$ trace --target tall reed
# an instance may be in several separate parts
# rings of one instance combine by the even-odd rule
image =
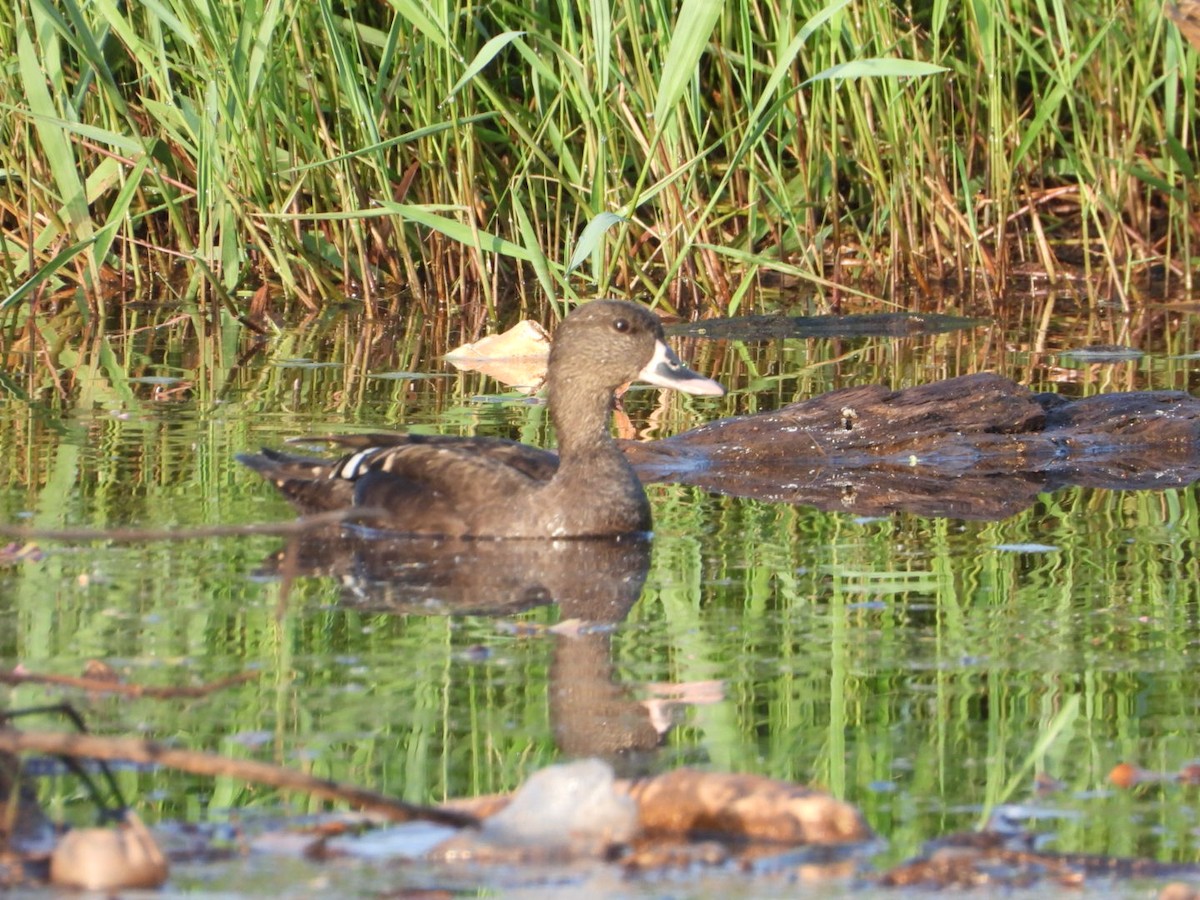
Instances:
[[[253,0],[236,3],[18,0],[0,12],[0,250],[0,307],[11,308],[47,291],[79,286],[90,299],[124,290],[216,296],[235,308],[279,292],[313,309],[333,297],[362,296],[376,312],[413,300],[466,310],[479,321],[514,301],[537,307],[598,293],[632,294],[681,311],[734,310],[759,302],[759,286],[798,279],[829,302],[843,289],[882,292],[902,283],[929,292],[947,278],[999,291],[1020,263],[1059,275],[1064,266],[1083,266],[1127,304],[1146,270],[1191,285],[1196,191],[1197,56],[1155,2],[1105,0],[1082,8],[1056,0],[923,1],[897,5],[806,0],[790,4],[704,0],[474,5],[442,0],[391,0],[390,4]]]

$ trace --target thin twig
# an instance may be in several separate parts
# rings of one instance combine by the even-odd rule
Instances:
[[[65,733],[22,731],[0,728],[0,752],[17,753],[35,752],[54,755],[109,760],[124,760],[141,764],[153,764],[204,776],[229,777],[335,801],[347,802],[352,807],[379,815],[391,821],[430,821],[458,828],[478,826],[478,819],[471,815],[450,810],[412,804],[352,785],[312,777],[301,772],[257,761],[233,759],[204,752],[172,748],[155,741]]]
[[[150,529],[138,528],[96,529],[80,528],[42,529],[0,524],[0,536],[23,541],[53,541],[76,542],[102,541],[120,543],[131,543],[151,541],[184,541],[222,537],[265,535],[289,535],[300,534],[338,524],[357,523],[385,518],[387,514],[375,508],[356,507],[347,509],[304,516],[289,522],[205,526],[181,529]]]
[[[13,685],[30,684],[50,684],[81,689],[97,693],[115,693],[129,696],[164,699],[183,698],[198,698],[258,678],[260,673],[246,672],[208,684],[192,686],[154,686],[135,684],[97,678],[52,674],[25,673],[10,670],[0,672],[0,683]]]

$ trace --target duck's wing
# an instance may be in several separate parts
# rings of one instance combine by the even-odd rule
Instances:
[[[519,495],[549,480],[557,469],[557,455],[501,439],[391,434],[328,437],[320,439],[354,451],[334,460],[298,456],[268,450],[238,459],[273,483],[300,511],[308,513],[367,506],[386,511],[388,529],[418,533],[455,535],[475,533],[481,507]]]
[[[535,481],[548,481],[558,469],[558,454],[513,441],[497,438],[395,433],[366,433],[301,437],[290,439],[291,443],[321,443],[333,445],[351,451],[333,466],[347,465],[356,456],[362,457],[361,464],[388,467],[399,473],[411,473],[420,476],[420,467],[425,454],[442,466],[461,456],[465,460],[490,465],[486,460],[515,469]]]

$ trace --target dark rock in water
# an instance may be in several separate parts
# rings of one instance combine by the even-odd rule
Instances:
[[[722,420],[661,441],[623,445],[643,480],[690,483],[715,492],[874,516],[904,510],[925,515],[989,520],[1007,517],[1032,504],[1038,494],[1072,484],[1123,490],[1180,487],[1200,478],[1200,401],[1184,392],[1162,391],[1116,393],[1072,401],[1055,394],[1036,394],[1004,377],[983,373],[900,390],[875,385],[838,390],[767,413]]]

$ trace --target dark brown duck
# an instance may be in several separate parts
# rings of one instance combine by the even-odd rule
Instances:
[[[607,536],[647,531],[651,526],[650,507],[638,477],[610,435],[610,419],[615,389],[633,380],[701,395],[723,395],[721,385],[686,368],[665,343],[659,318],[641,307],[624,301],[602,300],[583,304],[564,319],[554,334],[547,374],[548,401],[559,444],[557,454],[502,439],[396,434],[349,435],[322,439],[353,451],[337,460],[304,458],[269,450],[238,459],[270,481],[301,511],[307,513],[366,506],[387,513],[382,526],[397,532],[430,535],[506,538],[550,538]]]

